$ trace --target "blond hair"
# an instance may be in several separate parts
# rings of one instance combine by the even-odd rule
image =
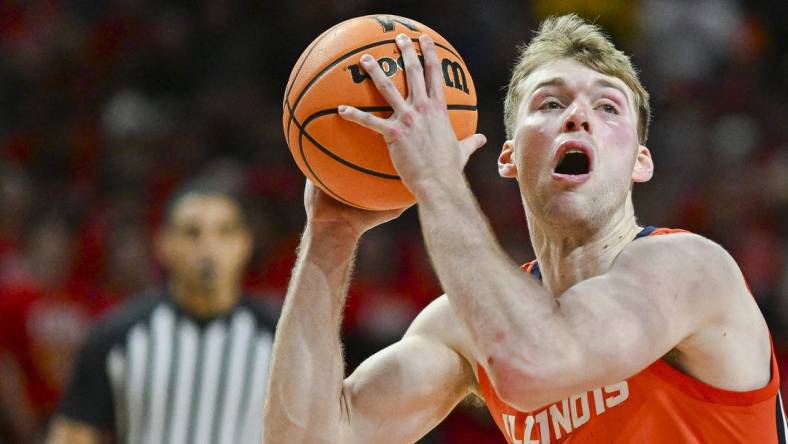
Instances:
[[[557,17],[549,17],[542,22],[534,38],[526,45],[520,46],[518,59],[513,69],[504,104],[504,121],[508,139],[514,138],[517,113],[523,97],[519,86],[536,68],[545,63],[562,58],[571,58],[598,72],[618,78],[632,91],[638,120],[638,135],[640,143],[644,144],[647,138],[650,115],[649,95],[640,83],[637,73],[628,56],[616,48],[598,26],[588,23],[574,13]]]

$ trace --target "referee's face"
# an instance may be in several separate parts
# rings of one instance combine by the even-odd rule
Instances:
[[[175,284],[192,294],[210,297],[238,297],[238,288],[243,272],[250,255],[252,246],[251,236],[244,222],[239,208],[234,202],[221,196],[203,195],[186,196],[175,208],[160,240],[160,251],[162,260]]]

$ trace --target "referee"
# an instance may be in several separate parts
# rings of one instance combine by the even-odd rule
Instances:
[[[113,442],[130,444],[259,443],[261,439],[261,419],[275,320],[273,313],[258,302],[241,295],[241,277],[251,252],[253,242],[238,201],[225,192],[206,187],[190,186],[175,194],[167,207],[165,225],[156,238],[157,253],[169,274],[168,288],[139,297],[96,326],[81,349],[72,376],[51,427],[48,442],[52,444],[90,444],[103,442],[111,435]]]

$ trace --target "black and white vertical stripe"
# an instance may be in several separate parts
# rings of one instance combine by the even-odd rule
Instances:
[[[118,436],[128,444],[260,443],[262,409],[264,401],[268,366],[273,338],[269,332],[257,329],[254,317],[246,308],[240,308],[227,320],[216,320],[201,328],[187,318],[178,316],[170,306],[163,304],[154,309],[149,323],[140,323],[130,330],[125,343],[116,345],[107,356],[106,367],[113,388]]]

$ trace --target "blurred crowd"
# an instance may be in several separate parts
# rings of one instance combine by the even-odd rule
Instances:
[[[177,185],[197,177],[243,193],[247,200],[257,245],[246,283],[251,292],[276,304],[281,303],[304,219],[302,203],[303,178],[290,157],[281,129],[281,100],[288,74],[302,50],[322,31],[345,18],[383,12],[406,16],[425,23],[445,36],[462,54],[476,83],[479,100],[479,129],[491,142],[469,162],[467,175],[504,248],[520,263],[534,258],[516,185],[497,178],[495,160],[503,139],[502,99],[516,48],[546,15],[574,11],[596,20],[633,59],[652,98],[654,114],[649,143],[657,168],[653,182],[636,188],[635,205],[642,224],[685,228],[708,236],[724,245],[737,259],[772,328],[775,345],[788,368],[788,245],[788,3],[783,1],[683,0],[382,1],[374,0],[248,1],[237,0],[165,1],[139,0],[32,0],[0,2],[0,389],[0,443],[33,442],[41,435],[70,371],[73,352],[98,316],[161,281],[161,270],[150,246],[165,200]],[[368,233],[361,246],[344,327],[349,367],[400,336],[416,313],[441,291],[424,250],[414,210],[398,220]],[[469,403],[458,408],[424,443],[502,443],[485,410]]]

